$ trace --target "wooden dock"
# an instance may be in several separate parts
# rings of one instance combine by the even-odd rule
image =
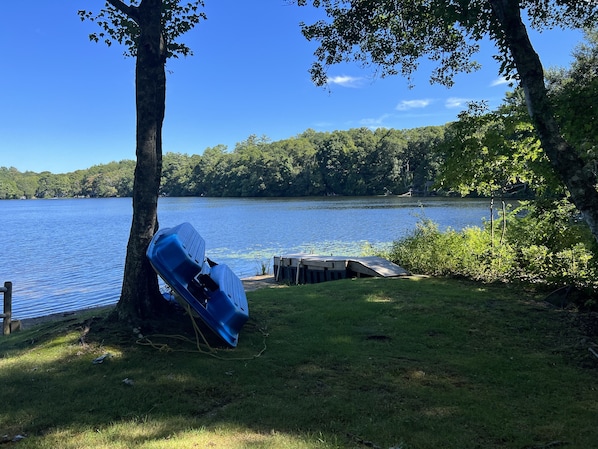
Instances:
[[[347,278],[360,277],[393,277],[411,275],[407,270],[383,258],[374,256],[362,257],[334,256],[327,256],[308,254],[291,254],[274,257],[274,275],[277,282],[282,282],[300,284],[316,283]]]

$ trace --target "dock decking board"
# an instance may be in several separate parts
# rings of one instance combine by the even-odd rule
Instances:
[[[327,256],[308,254],[291,254],[274,257],[274,269],[275,279],[280,282],[305,283],[316,283],[346,278],[363,276],[372,277],[393,277],[409,275],[408,271],[397,265],[383,258],[375,256],[361,257],[333,256]]]

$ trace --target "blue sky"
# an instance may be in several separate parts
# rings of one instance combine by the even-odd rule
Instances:
[[[452,89],[428,84],[429,68],[424,63],[414,79],[416,88],[410,89],[406,80],[399,77],[375,79],[371,72],[354,65],[331,68],[330,90],[313,86],[308,72],[316,45],[302,38],[299,27],[301,20],[310,23],[321,15],[316,10],[289,5],[286,0],[205,0],[207,18],[182,39],[194,50],[194,56],[168,62],[166,115],[163,132],[163,152],[200,154],[208,147],[224,144],[231,150],[250,135],[265,136],[274,141],[293,137],[309,128],[319,131],[344,130],[359,127],[383,127],[401,129],[443,124],[454,119],[469,100],[487,100],[492,107],[498,105],[509,87],[498,79],[498,65],[491,57],[496,49],[488,43],[477,58],[484,68],[473,74],[459,75]],[[103,163],[135,158],[134,59],[123,57],[123,48],[90,43],[87,35],[98,27],[91,23],[81,23],[77,9],[98,9],[105,3],[100,0],[31,0],[27,2],[4,2],[0,16],[0,48],[3,60],[0,82],[2,87],[0,114],[0,166],[15,167],[21,171],[64,173]],[[545,67],[568,66],[572,60],[571,51],[582,37],[578,32],[555,30],[541,34],[531,33],[532,41]]]

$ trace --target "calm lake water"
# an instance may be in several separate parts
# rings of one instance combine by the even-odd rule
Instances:
[[[467,226],[480,226],[489,216],[488,200],[466,200],[430,198],[370,197],[349,198],[285,199],[162,198],[159,202],[160,227],[170,227],[186,221],[190,222],[206,241],[206,255],[216,262],[226,264],[242,278],[260,273],[263,264],[271,268],[273,255],[303,252],[316,254],[359,255],[366,244],[381,248],[411,231],[422,214],[438,223],[442,229],[449,227],[460,229]],[[115,303],[118,299],[122,281],[122,274],[132,212],[131,198],[107,199],[76,199],[0,201],[0,242],[2,249],[0,260],[0,282],[13,281],[13,317],[19,319]]]

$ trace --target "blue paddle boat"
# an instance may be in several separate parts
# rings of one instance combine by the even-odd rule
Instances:
[[[155,234],[147,250],[147,257],[156,272],[173,291],[175,299],[184,306],[188,305],[194,314],[200,318],[206,325],[230,347],[237,347],[239,332],[249,317],[247,300],[242,282],[238,277],[227,265],[214,263],[205,256],[205,241],[190,223],[183,223],[174,227],[161,229]]]

